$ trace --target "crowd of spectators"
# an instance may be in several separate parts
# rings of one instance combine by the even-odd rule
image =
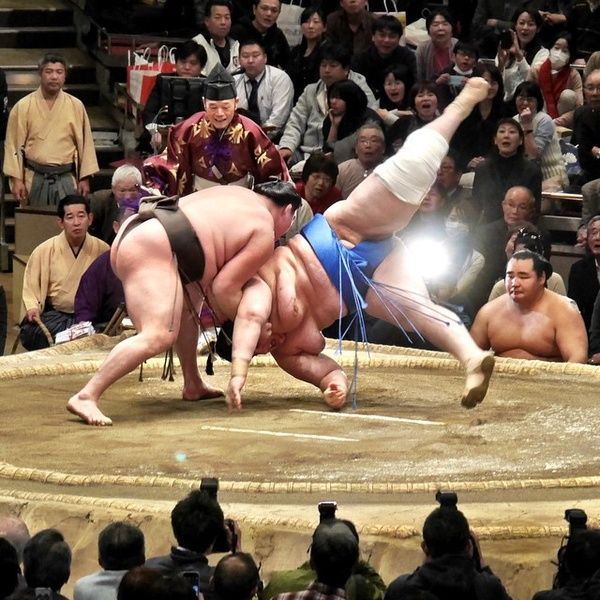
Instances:
[[[450,2],[444,7],[417,1],[368,2],[364,0],[300,1],[295,44],[289,43],[290,3],[284,0],[256,0],[246,3],[227,0],[197,0],[190,3],[165,3],[164,14],[187,20],[182,26],[191,39],[177,47],[176,75],[181,78],[204,78],[219,67],[234,77],[237,118],[248,132],[251,123],[259,125],[270,141],[244,151],[280,159],[276,167],[285,178],[286,165],[304,201],[301,224],[343,199],[413,132],[435,119],[473,76],[483,77],[490,85],[489,94],[469,115],[450,142],[450,151],[439,172],[437,183],[403,235],[407,242],[417,237],[432,240],[428,251],[448,265],[442,275],[427,282],[432,296],[457,310],[469,326],[503,275],[509,255],[504,249],[519,229],[538,225],[539,216],[562,208],[548,196],[557,191],[583,192],[583,224],[599,213],[600,145],[597,113],[600,100],[600,41],[599,8],[594,0],[497,2]],[[160,75],[141,115],[145,128],[137,146],[141,153],[166,149],[168,172],[177,174],[178,181],[160,189],[186,192],[217,171],[223,183],[241,182],[247,173],[257,178],[257,171],[231,150],[226,167],[199,172],[212,145],[193,145],[189,136],[212,124],[210,113],[183,137],[178,127],[157,132],[157,123],[164,123],[164,88]],[[593,324],[592,311],[598,285],[599,249],[594,228],[583,245],[586,256],[574,265],[565,291],[577,304],[587,329]],[[106,190],[92,194],[92,212],[97,218],[89,231],[111,243],[120,200]],[[560,138],[566,136],[576,148],[579,169],[568,169]],[[556,241],[541,225],[538,229],[548,248]],[[195,124],[192,107],[177,118],[191,118],[184,123]],[[143,183],[156,183],[154,163]],[[89,14],[99,19],[94,3],[88,3]],[[185,145],[190,156],[172,154]],[[129,185],[141,190],[141,182],[130,178]],[[96,322],[106,321],[106,309]],[[102,213],[101,206],[110,207],[111,213]]]
[[[0,516],[0,599],[64,600],[61,590],[70,580],[74,600],[198,600],[318,600],[324,598],[339,600],[452,600],[456,599],[511,600],[501,579],[493,572],[467,519],[454,503],[442,501],[425,519],[422,530],[423,559],[413,572],[396,575],[386,584],[369,560],[361,556],[359,533],[351,521],[336,518],[330,502],[319,504],[320,521],[313,533],[307,561],[288,570],[272,572],[263,583],[258,561],[242,549],[240,528],[234,520],[225,519],[217,498],[200,488],[176,503],[170,515],[174,540],[169,555],[151,557],[146,556],[144,533],[133,521],[111,523],[100,532],[97,542],[99,571],[71,579],[72,549],[58,529],[44,529],[31,536],[24,522],[15,516]],[[536,592],[535,600],[590,600],[599,598],[600,531],[583,527],[571,519],[569,534],[558,552],[558,566],[552,589]],[[443,492],[444,497],[457,497],[451,492]]]

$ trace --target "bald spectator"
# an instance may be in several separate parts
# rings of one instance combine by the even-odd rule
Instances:
[[[587,362],[588,348],[585,325],[574,302],[547,289],[545,284],[552,273],[551,263],[535,252],[524,250],[514,253],[507,264],[505,282],[507,293],[485,305],[479,312],[471,329],[471,336],[482,349],[491,349],[499,356],[518,358],[583,363]]]
[[[30,534],[27,526],[21,518],[11,515],[0,516],[0,536],[8,540],[16,549],[19,562],[22,563],[23,559],[23,551],[26,544],[30,538]]]

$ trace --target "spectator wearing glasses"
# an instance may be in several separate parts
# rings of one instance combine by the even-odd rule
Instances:
[[[578,146],[578,154],[579,162],[583,170],[585,180],[590,181],[600,178],[600,68],[590,72],[585,80],[584,89],[586,104],[576,109],[574,117],[574,129],[571,143]]]

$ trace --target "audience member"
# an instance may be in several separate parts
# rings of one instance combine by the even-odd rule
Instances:
[[[474,170],[485,161],[485,157],[489,155],[494,146],[494,136],[498,121],[503,115],[503,88],[502,75],[496,66],[488,64],[478,64],[474,70],[474,75],[483,77],[490,85],[487,98],[478,104],[467,118],[462,122],[450,143],[451,148],[458,154],[462,163],[466,165],[468,169]]]
[[[262,584],[258,568],[252,556],[246,553],[235,553],[223,557],[216,565],[212,581],[212,586],[215,596],[219,600],[252,600],[261,589]]]
[[[27,591],[32,593],[32,597],[36,597],[38,588],[46,588],[52,600],[68,600],[60,594],[61,587],[69,580],[71,563],[71,550],[61,533],[55,529],[44,529],[31,537],[24,549],[24,575],[27,586]]]
[[[600,563],[600,530],[588,529],[575,532],[568,540],[565,546],[561,566],[564,570],[565,581],[557,582],[558,584],[554,589],[539,592],[534,595],[533,600],[578,600],[584,598],[592,599],[598,597],[600,581],[598,571]]]
[[[355,148],[356,158],[350,159],[340,164],[336,185],[340,190],[342,198],[346,199],[350,194],[366,177],[372,173],[376,166],[383,162],[385,150],[385,137],[383,132],[380,127],[374,124],[367,123],[359,129]]]
[[[208,0],[204,8],[204,26],[200,33],[192,39],[203,47],[207,55],[206,62],[201,73],[206,76],[210,73],[216,64],[220,63],[225,69],[231,73],[239,67],[239,42],[230,37],[232,22],[232,6],[230,0]]]
[[[453,51],[453,62],[436,78],[435,82],[438,87],[439,109],[441,112],[456,97],[464,85],[466,79],[472,76],[479,57],[479,53],[477,47],[471,43],[459,40],[454,46]]]
[[[53,337],[58,333],[70,327],[74,322],[74,306],[75,294],[83,273],[98,256],[110,248],[105,242],[88,234],[88,229],[92,219],[88,200],[79,195],[68,195],[59,202],[57,211],[59,227],[63,230],[60,234],[49,239],[35,248],[28,259],[23,279],[22,302],[22,310],[24,317],[21,323],[20,340],[27,351],[48,347],[48,340],[35,320],[41,320]]]
[[[320,48],[326,29],[325,12],[317,5],[312,5],[303,10],[300,19],[302,34],[302,39],[300,44],[292,49],[287,71],[294,85],[294,104],[299,99],[306,86],[319,80]]]
[[[425,240],[429,241],[438,240],[444,237],[445,227],[445,222],[447,214],[445,207],[446,198],[443,189],[436,183],[434,183],[422,200],[419,207],[406,227],[400,234],[409,247],[414,241],[421,242]]]
[[[17,552],[18,561],[22,564],[24,547],[31,537],[26,523],[19,517],[11,515],[5,515],[0,517],[0,537],[1,537],[9,541],[14,547]]]
[[[600,178],[600,132],[600,68],[590,72],[584,83],[584,92],[586,103],[574,111],[574,125],[571,143],[578,146],[578,158],[586,182]]]
[[[523,5],[523,0],[477,0],[477,6],[473,18],[472,29],[473,39],[480,39],[482,54],[488,58],[493,58],[496,53],[501,32],[510,29],[513,25],[513,21],[512,17],[515,11],[519,7]]]
[[[507,190],[501,204],[502,217],[486,224],[479,226],[476,235],[475,247],[484,256],[485,266],[476,283],[473,298],[475,308],[479,308],[482,304],[486,302],[492,287],[497,280],[504,279],[507,259],[506,254],[506,244],[511,235],[526,223],[535,220],[535,200],[531,190],[522,186],[515,186]]]
[[[503,48],[501,43],[498,49],[496,60],[499,68],[503,75],[505,101],[509,102],[513,99],[516,88],[522,82],[528,79],[531,68],[539,67],[549,56],[549,51],[542,46],[538,34],[542,24],[542,19],[537,10],[521,7],[515,11],[513,17],[514,29],[510,30],[512,38],[512,45],[508,48]]]
[[[333,83],[328,89],[327,96],[329,109],[323,123],[324,153],[331,153],[336,163],[339,164],[354,157],[354,150],[356,143],[358,129],[367,122],[372,122],[383,125],[382,121],[375,111],[367,107],[367,97],[358,85],[349,80],[344,80]]]
[[[558,191],[563,189],[568,183],[564,159],[563,159],[556,129],[551,117],[543,110],[544,104],[543,96],[540,88],[536,83],[526,81],[518,85],[515,91],[515,101],[517,113],[514,118],[522,127],[524,134],[524,151],[527,158],[539,164],[542,174],[542,190],[547,191]],[[547,212],[547,207],[542,205],[542,212]]]
[[[311,155],[305,162],[302,171],[302,180],[296,183],[296,190],[300,196],[306,200],[310,206],[313,214],[322,213],[335,202],[341,199],[341,191],[335,184],[339,173],[338,166],[332,158],[325,155],[322,153],[318,152]]]
[[[506,258],[508,262],[514,253],[523,250],[528,250],[536,252],[542,256],[548,261],[550,261],[551,249],[549,244],[544,244],[543,237],[537,228],[532,223],[526,223],[521,227],[512,233],[506,245]],[[546,283],[548,289],[562,296],[567,296],[566,288],[562,276],[556,272],[552,272]],[[488,303],[507,292],[504,280],[503,279],[496,282],[489,295]]]
[[[61,55],[47,52],[40,61],[38,68],[40,86],[15,104],[10,112],[6,135],[3,172],[10,178],[10,191],[21,205],[44,206],[56,206],[65,195],[76,193],[86,196],[90,193],[89,177],[99,171],[90,124],[83,102],[63,90],[67,74],[67,63]]]
[[[525,135],[520,124],[510,118],[504,118],[499,120],[494,133],[494,147],[484,162],[478,166],[475,172],[473,188],[473,198],[482,205],[482,221],[486,223],[497,219],[502,216],[501,204],[507,190],[515,186],[521,186],[529,189],[534,194],[537,214],[541,203],[541,194],[542,174],[539,166],[524,157],[524,143]]]
[[[292,81],[286,72],[276,67],[267,64],[267,57],[265,49],[260,41],[247,40],[240,43],[239,54],[240,66],[244,69],[244,73],[235,75],[238,104],[238,109],[245,109],[247,113],[262,129],[271,139],[279,137],[292,110],[294,89]]]
[[[575,64],[584,64],[591,55],[600,48],[600,7],[600,3],[596,0],[572,0],[572,4],[568,13],[568,27],[572,36],[574,48],[573,56]]]
[[[144,535],[138,527],[125,522],[114,522],[103,529],[98,538],[98,562],[103,570],[81,578],[75,582],[73,600],[116,600],[119,585],[126,572],[130,569],[143,565],[145,560]]]
[[[92,222],[88,230],[90,234],[104,241],[111,245],[115,237],[114,222],[118,220],[119,208],[122,204],[139,204],[140,197],[151,193],[142,187],[142,175],[138,168],[130,164],[125,164],[117,168],[112,175],[111,189],[97,191],[91,194],[89,198],[91,212],[93,216]]]
[[[552,265],[540,255],[529,250],[522,250],[513,254],[507,264],[505,282],[507,293],[484,305],[477,314],[470,334],[481,349],[493,349],[496,355],[524,359],[551,360],[567,362],[587,363],[588,344],[585,324],[574,302],[547,289],[546,283],[552,272]]]
[[[556,125],[572,128],[575,108],[583,105],[583,85],[579,72],[570,65],[571,61],[570,36],[563,32],[552,42],[548,59],[538,66],[532,67],[529,74],[529,79],[539,85],[543,95],[545,111],[550,115]]]
[[[156,77],[153,88],[141,114],[144,129],[139,138],[137,150],[143,152],[150,153],[163,148],[164,144],[161,132],[157,130],[157,125],[172,125],[174,121],[169,120],[174,116],[167,111],[164,105],[162,75]],[[207,54],[205,49],[194,40],[188,40],[177,47],[175,51],[175,75],[186,79],[197,78],[201,75],[207,62]],[[178,115],[178,117],[187,118],[205,108],[201,104],[192,108],[185,103],[181,109],[185,114]]]
[[[163,574],[158,570],[140,566],[142,567],[135,567],[127,571],[122,578],[119,584],[117,595],[117,600],[158,600],[156,593],[153,592],[163,579]]]
[[[456,205],[467,201],[473,205],[478,218],[480,215],[480,206],[474,202],[472,198],[471,190],[461,185],[461,180],[463,173],[463,168],[459,161],[458,157],[454,152],[450,151],[446,157],[442,160],[437,174],[436,183],[441,187],[446,199],[446,203],[447,211],[449,211]]]
[[[377,112],[384,122],[386,126],[391,126],[402,117],[409,117],[412,113],[408,108],[408,93],[412,88],[414,84],[414,78],[407,65],[392,65],[384,70],[384,76],[382,90],[380,90],[379,105]]]
[[[261,41],[266,50],[268,64],[286,70],[290,56],[290,47],[282,30],[276,25],[281,9],[281,0],[253,0],[253,18],[243,17],[232,27],[231,36],[241,42],[251,39]]]
[[[352,69],[364,75],[369,86],[373,91],[376,98],[381,98],[383,91],[383,86],[387,71],[391,66],[407,68],[413,80],[416,75],[416,60],[413,52],[407,48],[399,45],[403,32],[403,27],[398,19],[390,15],[381,15],[374,20],[371,28],[372,34],[372,42],[364,52],[354,55],[352,61]]]
[[[454,23],[452,17],[445,8],[432,10],[426,17],[426,28],[430,39],[418,44],[416,54],[416,69],[417,81],[435,81],[452,63],[453,49],[458,40],[452,36]]]
[[[322,150],[324,143],[322,125],[328,110],[327,101],[327,89],[336,82],[348,79],[356,83],[366,94],[369,107],[376,108],[376,101],[363,76],[350,70],[349,66],[351,57],[347,49],[342,46],[325,43],[321,48],[320,76],[318,82],[307,86],[292,111],[279,144],[281,157],[293,164],[308,157],[312,152]]]
[[[207,556],[212,551],[216,541],[223,536],[226,529],[222,510],[217,501],[201,490],[195,490],[182,500],[177,503],[171,514],[171,526],[178,545],[172,546],[170,554],[148,559],[145,567],[158,570],[166,574],[180,574],[186,571],[193,571],[198,573],[201,589],[206,599],[211,600],[212,596],[209,583],[214,571],[213,567],[209,566]]]
[[[330,14],[327,19],[327,28],[326,35],[327,39],[334,43],[343,45],[349,49],[353,55],[358,55],[367,50],[371,41],[371,29],[373,21],[373,17],[366,8],[367,0],[340,0],[338,9]]]
[[[234,78],[218,63],[206,81],[205,100],[205,112],[198,113],[172,128],[169,134],[166,157],[162,156],[148,159],[145,164],[146,174],[171,194],[187,195],[193,191],[227,183],[235,183],[249,188],[252,178],[255,183],[262,183],[274,176],[285,180],[289,179],[287,169],[276,148],[263,131],[252,120],[237,113],[237,93]]]
[[[346,523],[337,519],[329,519],[320,523],[314,532],[310,549],[310,565],[317,575],[315,581],[304,590],[282,593],[273,597],[277,600],[319,600],[326,596],[331,600],[346,600],[345,585],[352,574],[359,557],[358,540]]]
[[[582,204],[581,221],[585,226],[587,223],[593,216],[600,215],[600,179],[595,179],[583,185],[581,189],[582,197]]]
[[[389,128],[386,135],[388,146],[391,146],[391,150],[396,151],[401,147],[408,136],[414,131],[433,121],[439,115],[438,108],[439,103],[438,96],[438,89],[435,83],[427,81],[423,81],[415,84],[410,91],[409,98],[409,106],[413,111],[407,116],[402,116]]]
[[[347,600],[381,600],[385,592],[385,584],[375,569],[366,561],[359,558],[355,565],[351,575],[344,586]],[[276,572],[272,574],[268,584],[259,595],[260,600],[268,600],[279,594],[287,592],[298,592],[305,589],[316,579],[317,575],[309,560],[296,569]],[[350,530],[359,544],[358,533],[353,523],[347,520],[341,520]]]
[[[0,537],[0,599],[7,598],[18,588],[21,571],[15,547],[4,537]]]
[[[567,13],[570,11],[572,0],[541,0],[537,3],[537,7],[542,18],[543,24],[540,36],[543,45],[547,47],[551,47],[559,33],[567,29]]]
[[[600,215],[591,218],[587,225],[586,256],[572,264],[570,269],[568,283],[568,296],[575,301],[581,313],[587,330],[590,326],[592,313],[595,300],[600,288],[598,274],[600,263]]]
[[[476,542],[469,529],[469,525],[463,513],[453,507],[441,507],[434,510],[426,519],[423,526],[423,539],[422,548],[425,555],[423,564],[410,574],[403,575],[391,582],[386,593],[385,600],[401,600],[408,589],[414,587],[432,593],[438,598],[493,598],[499,600],[511,600],[501,582],[483,562],[478,568],[473,556]]]

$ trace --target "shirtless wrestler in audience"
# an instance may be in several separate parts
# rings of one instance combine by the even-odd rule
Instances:
[[[111,262],[113,269],[123,283],[128,313],[137,329],[137,334],[119,343],[111,352],[98,371],[84,387],[68,401],[67,409],[91,425],[111,425],[112,421],[98,409],[100,395],[112,384],[148,358],[156,355],[174,344],[179,357],[184,378],[183,400],[193,400],[218,396],[221,392],[205,384],[200,377],[196,360],[198,332],[190,307],[198,312],[209,286],[225,312],[234,314],[242,294],[242,287],[273,253],[274,241],[288,231],[301,200],[290,183],[277,181],[257,185],[254,192],[238,186],[234,195],[228,187],[217,187],[192,194],[180,200],[178,211],[155,210],[156,217],[141,221],[134,216],[122,226],[112,247]],[[176,229],[175,233],[166,230],[164,213],[169,213]]]
[[[462,400],[464,406],[473,407],[485,397],[494,362],[493,355],[478,348],[457,316],[430,301],[424,282],[405,254],[402,244],[390,236],[407,225],[435,178],[441,161],[447,152],[449,140],[460,123],[487,93],[488,85],[482,78],[471,78],[461,93],[439,118],[411,135],[398,153],[378,167],[345,201],[334,205],[306,227],[317,229],[293,237],[286,248],[278,248],[273,257],[248,284],[235,321],[232,355],[232,375],[227,393],[228,405],[239,408],[241,404],[241,392],[246,379],[249,361],[255,352],[263,324],[270,320],[272,331],[272,353],[280,366],[293,376],[318,386],[324,393],[326,402],[334,408],[340,408],[345,402],[348,386],[346,376],[334,360],[322,354],[324,339],[320,331],[340,316],[357,309],[349,290],[351,284],[337,288],[338,277],[324,269],[325,262],[337,261],[341,253],[334,254],[338,237],[344,246],[361,252],[368,245],[367,253],[373,262],[367,274],[372,280],[402,290],[401,311],[391,305],[389,294],[383,293],[384,299],[366,286],[361,293],[367,304],[366,312],[409,329],[415,328],[437,346],[453,353],[466,366],[467,378]],[[333,242],[323,255],[319,244]],[[360,287],[362,278],[359,273],[354,280]],[[264,350],[264,334],[259,350]]]
[[[522,250],[515,253],[507,264],[505,282],[508,293],[484,305],[477,315],[471,330],[471,334],[476,343],[483,349],[491,348],[497,355],[515,358],[583,363],[587,361],[587,336],[583,320],[574,301],[549,290],[544,286],[552,271],[551,264],[538,254],[529,250]]]

